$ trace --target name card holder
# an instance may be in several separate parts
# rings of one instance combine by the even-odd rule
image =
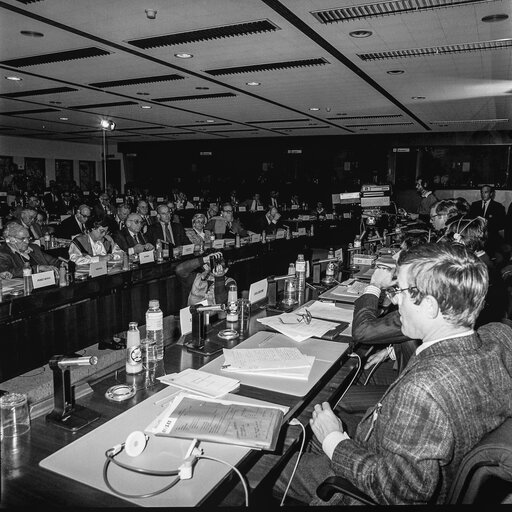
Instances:
[[[48,271],[42,272],[31,275],[32,279],[33,287],[35,289],[44,287],[54,285],[56,284],[54,271],[52,270]]]
[[[124,202],[124,198],[120,197],[117,197],[116,200],[116,204],[122,204]]]
[[[107,262],[105,261],[98,261],[100,262],[90,264],[89,274],[92,278],[107,274]]]
[[[335,259],[337,259],[341,261],[343,260],[343,249],[341,248],[336,250],[335,251],[334,256],[335,254]]]
[[[154,256],[154,251],[152,250],[148,250],[150,251],[146,251],[139,253],[139,263],[142,264],[150,263],[155,261]]]
[[[152,217],[156,217],[157,215],[157,211],[155,210],[151,210],[150,212],[150,216]]]
[[[326,213],[326,219],[329,220],[333,220],[333,215],[332,213],[328,213],[327,215]]]
[[[215,239],[212,244],[212,248],[217,249],[222,249],[224,248],[225,240],[223,239]]]
[[[257,207],[257,211],[264,211],[264,207],[260,205],[258,206]]]
[[[281,229],[278,229],[276,232],[276,239],[284,239],[285,237],[285,231]]]
[[[241,212],[246,212],[247,210],[248,209],[244,206],[239,206],[238,211]]]
[[[291,210],[298,210],[299,208],[299,206],[295,204],[294,204],[292,205],[291,206]]]
[[[194,196],[192,200],[195,202],[199,202],[200,200],[199,196]]]
[[[182,254],[183,256],[193,254],[194,252],[195,245],[193,244],[182,245]]]
[[[303,236],[306,235],[306,229],[305,227],[302,227],[298,228],[298,234],[299,236]]]
[[[157,202],[158,202],[160,203],[164,201],[164,198],[162,197],[157,197]]]
[[[256,243],[261,241],[261,234],[252,234],[251,237],[251,243]]]

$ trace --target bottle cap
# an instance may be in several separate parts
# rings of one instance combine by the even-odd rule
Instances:
[[[152,308],[158,308],[159,306],[159,300],[154,299],[149,301],[149,307]]]
[[[129,322],[129,329],[134,329],[138,327],[138,323],[136,322]]]

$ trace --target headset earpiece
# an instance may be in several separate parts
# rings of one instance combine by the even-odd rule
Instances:
[[[148,437],[143,432],[139,431],[135,431],[129,434],[125,442],[124,448],[127,455],[131,457],[135,457],[140,455],[144,450],[148,441]]]

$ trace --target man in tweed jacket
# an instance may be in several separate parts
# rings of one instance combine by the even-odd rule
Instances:
[[[316,504],[326,504],[315,497],[316,486],[329,476],[338,475],[346,478],[379,504],[422,504],[443,503],[463,456],[473,448],[486,433],[493,430],[512,414],[512,329],[503,324],[488,324],[475,333],[472,327],[483,304],[488,282],[486,266],[463,248],[444,244],[426,244],[403,252],[398,262],[398,281],[393,300],[398,303],[403,333],[413,339],[421,339],[422,343],[397,380],[393,383],[377,405],[369,410],[359,424],[354,438],[350,439],[327,403],[316,404],[310,423],[316,439],[309,453],[304,454],[291,487],[290,495],[301,501]],[[355,504],[354,500],[339,493],[328,504]],[[283,489],[280,483],[287,480],[288,466],[276,487]]]

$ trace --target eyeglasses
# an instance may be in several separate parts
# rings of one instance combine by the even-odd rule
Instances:
[[[13,237],[16,239],[22,241],[28,241],[26,242],[30,241],[30,237]]]
[[[223,212],[229,213],[233,213],[233,210],[231,209],[227,210],[223,210]]]
[[[391,287],[386,290],[386,294],[389,299],[393,301],[398,295],[399,294],[406,291],[409,291],[411,296],[412,296],[412,292],[417,292],[419,291],[417,287],[415,286],[408,287],[403,289],[399,288],[396,285]]]
[[[135,224],[142,224],[142,221],[140,220],[136,220],[132,219],[131,222]]]
[[[434,219],[433,218],[442,216],[445,214],[436,214],[434,215],[430,215],[430,219]]]
[[[98,233],[102,235],[106,235],[109,234],[109,230],[107,229],[97,229]]]

